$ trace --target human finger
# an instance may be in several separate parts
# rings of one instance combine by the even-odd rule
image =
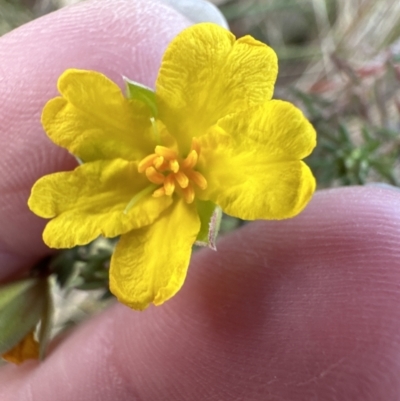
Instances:
[[[149,86],[153,86],[164,50],[171,39],[181,30],[190,24],[189,20],[162,3],[149,0],[92,0],[56,12],[34,21],[0,38],[0,128],[0,223],[0,280],[23,268],[30,268],[33,262],[48,252],[41,238],[45,221],[33,215],[28,209],[26,203],[33,183],[40,177],[51,172],[71,169],[75,164],[74,159],[63,149],[56,147],[46,136],[40,124],[40,117],[44,104],[57,94],[56,83],[60,74],[67,68],[91,69],[102,72],[122,86],[122,75]]]
[[[56,393],[58,401],[81,400],[89,401],[128,400],[134,399],[158,401],[237,400],[255,401],[278,400],[303,401],[315,400],[395,401],[400,398],[399,374],[400,370],[400,249],[400,197],[398,192],[375,188],[357,187],[318,192],[302,214],[287,221],[253,223],[221,239],[217,245],[218,251],[202,250],[194,256],[185,285],[176,297],[161,307],[151,307],[143,313],[134,312],[123,305],[116,305],[77,329],[51,352],[44,364],[28,363],[18,368],[7,367],[0,371],[0,398],[9,401],[31,400],[52,401]]]

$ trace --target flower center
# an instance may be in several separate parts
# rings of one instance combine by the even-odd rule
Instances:
[[[194,137],[191,150],[186,158],[182,159],[175,150],[162,146],[155,146],[155,153],[149,155],[140,161],[138,167],[138,171],[145,174],[150,182],[160,186],[153,193],[152,197],[171,196],[176,191],[181,194],[187,203],[192,203],[195,196],[195,187],[205,190],[207,186],[207,182],[204,176],[194,169],[197,163],[200,153],[200,146]]]

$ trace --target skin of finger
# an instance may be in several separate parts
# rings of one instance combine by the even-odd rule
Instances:
[[[34,21],[0,38],[0,172],[0,280],[23,267],[31,267],[32,262],[49,251],[42,242],[41,235],[45,222],[31,213],[26,204],[33,183],[40,177],[51,172],[71,169],[75,164],[74,159],[64,150],[52,144],[45,134],[40,123],[40,117],[44,104],[51,98],[57,95],[56,83],[60,74],[68,68],[94,69],[105,74],[123,87],[122,75],[149,86],[153,87],[163,52],[170,40],[180,31],[189,25],[189,21],[165,5],[151,0],[98,0],[85,2],[62,10]]]
[[[361,187],[330,190],[318,193],[303,213],[293,219],[285,221],[252,223],[220,240],[217,252],[202,250],[194,256],[186,282],[180,293],[165,305],[139,313],[117,304],[79,328],[54,350],[43,364],[29,363],[17,368],[7,366],[0,373],[0,399],[7,401],[51,401],[56,393],[59,401],[79,400],[92,401],[131,400],[150,401],[230,401],[234,400],[257,401],[280,400],[289,401],[335,401],[340,400],[363,401],[397,401],[400,397],[400,223],[400,195],[394,191]]]

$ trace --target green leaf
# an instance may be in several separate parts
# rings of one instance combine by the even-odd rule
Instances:
[[[340,139],[345,143],[348,144],[352,144],[352,139],[347,127],[344,124],[340,123],[339,126],[339,131],[338,129]]]
[[[65,288],[78,274],[76,263],[78,261],[81,259],[79,253],[79,249],[80,248],[76,247],[71,249],[65,250],[54,256],[50,264],[50,270],[55,273],[57,282],[61,288]]]
[[[18,297],[30,288],[35,285],[37,279],[29,279],[25,280],[17,281],[6,285],[0,286],[0,314],[6,306],[13,300]]]
[[[146,104],[149,108],[153,117],[156,118],[158,114],[158,110],[157,105],[155,92],[149,88],[139,83],[132,81],[125,77],[123,78],[126,83],[127,89],[127,95],[129,99],[134,99]]]
[[[40,328],[38,333],[39,349],[39,357],[42,361],[45,357],[47,346],[50,340],[51,336],[52,322],[53,324],[54,307],[51,290],[51,279],[49,276],[46,281],[46,284],[44,300],[44,307],[42,312],[41,319]]]
[[[197,201],[197,207],[201,223],[201,228],[196,240],[196,245],[203,246],[208,246],[215,250],[216,248],[216,240],[219,231],[222,214],[221,208],[217,206],[211,201]]]
[[[45,306],[46,292],[46,281],[42,279],[32,279],[30,278],[5,285],[0,287],[0,355],[10,350],[16,345],[31,331],[32,331],[41,318]]]

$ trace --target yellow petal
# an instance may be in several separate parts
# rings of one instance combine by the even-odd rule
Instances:
[[[290,160],[299,160],[304,158],[309,155],[316,145],[316,133],[313,127],[300,110],[292,104],[288,102],[277,100],[272,100],[258,106],[232,114],[218,121],[217,126],[223,129],[225,133],[231,136],[235,139],[239,147],[243,143],[259,152],[262,151],[268,162]]]
[[[188,205],[180,198],[174,205],[160,216],[152,225],[133,231],[121,236],[111,260],[110,275],[110,288],[112,293],[123,303],[134,309],[143,310],[152,302],[158,306],[173,296],[181,287],[185,278],[190,259],[192,247],[200,229],[200,221],[194,205]]]
[[[60,77],[58,83],[58,89],[62,96],[50,100],[45,106],[42,116],[42,124],[48,136],[57,144],[67,149],[85,162],[102,159],[123,158],[127,160],[137,160],[154,150],[154,143],[151,134],[150,114],[146,107],[138,102],[126,100],[119,87],[105,76],[99,72],[70,69],[64,72]]]
[[[217,122],[217,120],[231,113],[268,100],[272,97],[273,89],[277,74],[277,58],[273,50],[266,45],[257,41],[250,36],[246,36],[235,41],[235,37],[228,31],[214,24],[205,23],[195,25],[183,31],[171,42],[164,56],[156,84],[156,93],[158,97],[160,118],[177,138],[183,152],[188,152],[192,137],[204,134],[209,127]]]
[[[301,161],[289,158],[285,161],[269,161],[269,153],[264,146],[257,147],[252,140],[242,141],[239,147],[237,141],[230,136],[216,132],[212,132],[198,139],[202,147],[203,174],[209,183],[207,189],[199,192],[198,196],[206,200],[211,200],[222,208],[227,214],[247,220],[262,219],[282,219],[292,217],[299,213],[306,205],[310,199],[315,189],[315,180],[309,168]]]
[[[118,159],[111,161],[97,161],[83,164],[73,171],[56,173],[41,178],[34,185],[28,204],[31,210],[39,216],[52,219],[47,225],[43,234],[44,241],[52,248],[67,248],[88,243],[100,235],[108,237],[114,237],[127,232],[133,229],[145,226],[153,222],[173,201],[168,197],[154,198],[150,195],[154,189],[144,175],[137,173],[137,163]],[[125,214],[124,211],[135,195],[137,201]]]
[[[13,348],[9,351],[0,356],[7,361],[16,364],[20,364],[25,361],[29,359],[39,359],[39,344],[34,338],[33,332],[31,332],[26,336]]]

